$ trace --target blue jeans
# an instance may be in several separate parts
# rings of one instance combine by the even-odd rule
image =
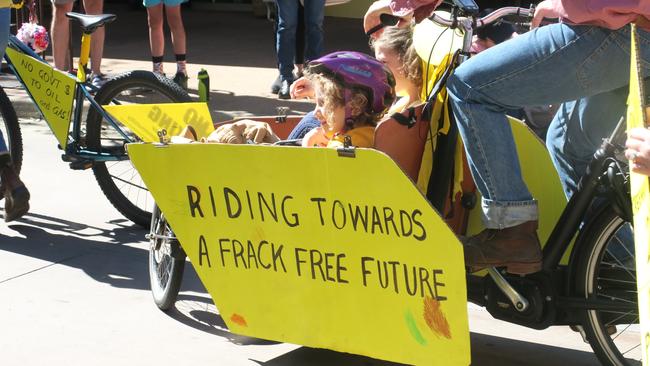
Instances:
[[[298,14],[299,0],[277,0],[278,12],[278,22],[276,48],[278,57],[278,64],[281,77],[282,80],[293,81],[293,75],[292,71],[294,66],[296,31],[298,20]],[[321,56],[323,49],[323,31],[324,9],[325,0],[305,0],[304,5],[305,28],[306,36],[305,61],[313,60]]]
[[[473,176],[483,197],[484,224],[489,228],[507,228],[538,217],[537,205],[523,181],[513,138],[504,110],[527,106],[564,103],[553,121],[547,140],[564,186],[569,186],[584,170],[577,158],[584,159],[595,151],[602,137],[610,133],[625,107],[623,90],[629,83],[629,60],[630,26],[614,31],[592,26],[574,26],[563,24],[555,24],[539,28],[482,52],[457,68],[448,81],[449,95],[465,146]],[[644,69],[650,59],[650,33],[639,31]]]
[[[5,49],[7,45],[9,36],[10,26],[10,8],[0,8],[0,60],[3,58]],[[0,155],[9,153],[8,150],[7,145],[2,134],[2,132],[0,129]]]

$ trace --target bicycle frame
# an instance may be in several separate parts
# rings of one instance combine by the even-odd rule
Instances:
[[[118,123],[94,99],[91,93],[98,91],[95,87],[86,83],[86,77],[85,68],[88,58],[90,38],[90,34],[84,34],[82,42],[82,53],[79,64],[77,78],[71,76],[66,73],[59,73],[75,81],[74,93],[72,101],[72,121],[67,121],[72,124],[72,131],[68,123],[67,135],[63,146],[59,146],[65,151],[65,158],[71,161],[83,160],[102,161],[112,161],[127,160],[128,158],[125,154],[119,156],[86,149],[79,143],[82,139],[81,132],[83,105],[86,100],[92,108],[99,112],[103,119],[117,131],[127,142],[134,142],[133,138],[128,135],[120,128]],[[9,48],[40,63],[50,66],[46,61],[11,34],[9,41]],[[5,54],[5,59],[13,72],[43,116],[53,133],[56,133],[45,116],[41,107],[28,87],[26,82],[21,76],[9,55]]]

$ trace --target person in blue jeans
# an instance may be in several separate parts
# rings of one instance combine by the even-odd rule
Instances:
[[[276,45],[281,82],[280,88],[278,94],[279,99],[290,99],[290,87],[294,80],[293,72],[294,64],[299,1],[297,0],[277,0],[278,16],[277,38]],[[304,0],[304,14],[306,38],[306,44],[304,56],[305,62],[319,58],[323,51],[323,25],[325,0]]]
[[[543,26],[482,52],[457,68],[448,81],[449,98],[465,145],[472,174],[482,195],[483,220],[487,230],[464,240],[465,261],[468,266],[477,269],[494,266],[505,266],[510,273],[526,274],[541,270],[541,252],[537,232],[538,212],[537,203],[528,190],[522,178],[513,136],[504,111],[530,105],[562,103],[548,131],[547,144],[567,195],[575,191],[579,177],[585,172],[586,164],[604,137],[608,136],[625,111],[629,80],[630,50],[630,21],[640,22],[639,37],[644,74],[650,65],[650,23],[640,6],[608,13],[606,2],[595,0],[545,0],[537,8],[534,23],[538,24],[542,17],[572,19],[574,23],[603,25],[573,25],[567,22]]]
[[[7,222],[12,221],[24,215],[29,209],[29,192],[24,184],[20,179],[13,166],[7,145],[1,130],[0,132],[0,175],[1,187],[3,191],[5,200],[4,220]],[[10,8],[0,8],[0,60],[4,55],[4,51],[8,43],[10,24]]]

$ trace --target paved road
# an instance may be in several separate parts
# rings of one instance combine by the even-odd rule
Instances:
[[[150,297],[147,269],[147,244],[143,240],[145,231],[128,223],[113,209],[97,187],[90,171],[72,171],[62,162],[53,137],[39,120],[21,120],[26,145],[23,176],[32,193],[32,210],[25,218],[10,225],[0,224],[0,357],[2,366],[25,365],[116,365],[244,365],[287,366],[321,365],[326,366],[353,365],[375,366],[392,364],[357,356],[243,337],[229,333],[213,304],[189,265],[176,309],[167,315],[156,308]],[[473,365],[592,365],[598,363],[579,336],[563,327],[535,331],[493,320],[481,309],[469,306]]]

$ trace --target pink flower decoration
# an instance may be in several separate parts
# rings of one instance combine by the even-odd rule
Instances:
[[[49,43],[49,36],[46,29],[42,26],[35,23],[23,23],[21,27],[17,33],[17,38],[34,50],[35,52],[39,53],[44,51],[48,47]]]

